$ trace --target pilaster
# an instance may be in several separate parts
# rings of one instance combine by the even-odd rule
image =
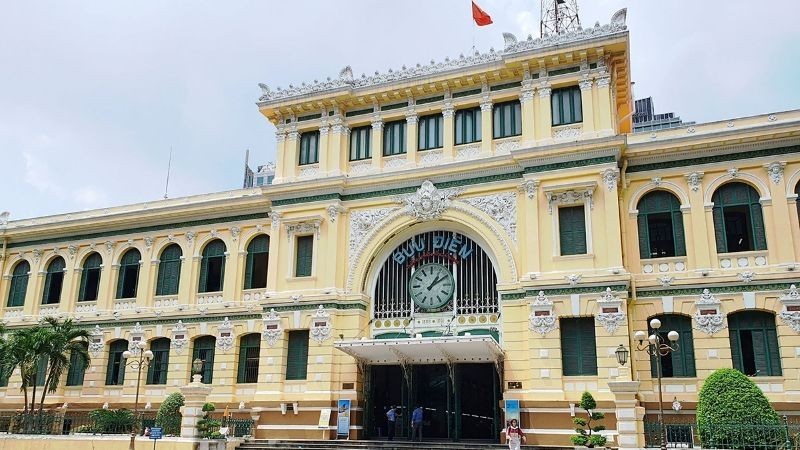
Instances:
[[[482,135],[481,148],[481,152],[487,155],[492,153],[492,144],[493,140],[492,125],[492,101],[489,95],[488,87],[484,85],[484,91],[482,99],[480,103],[481,113],[481,131]]]
[[[300,134],[297,130],[296,123],[292,123],[290,130],[287,135],[287,138],[284,144],[283,177],[285,179],[290,179],[296,177],[296,175],[299,159]]]
[[[407,161],[409,165],[416,165],[417,161],[418,128],[418,116],[413,106],[413,98],[409,102],[409,109],[406,113],[406,145]]]
[[[521,91],[519,98],[521,103],[522,125],[522,141],[527,142],[535,140],[535,135],[534,92],[535,89],[530,74],[529,70],[525,67]]]
[[[342,115],[336,111],[332,118],[331,135],[329,136],[328,149],[328,155],[329,171],[331,175],[337,175],[342,173],[346,163],[345,155],[349,149],[345,140],[349,129],[343,123]]]
[[[594,83],[592,79],[584,78],[578,83],[581,91],[582,111],[582,130],[584,134],[593,134],[595,130],[595,118],[593,88]]]
[[[615,407],[615,414],[617,421],[616,427],[618,432],[617,441],[619,449],[637,449],[644,448],[645,444],[644,439],[644,420],[645,411],[644,407],[638,405],[638,401],[636,397],[639,390],[640,381],[610,381],[608,384],[609,388],[614,395]]]
[[[611,76],[606,74],[599,77],[596,81],[596,86],[598,95],[597,114],[599,121],[599,131],[612,133],[615,128],[613,120],[616,115],[612,104],[611,85]]]
[[[383,122],[379,115],[376,113],[373,118],[372,123],[372,140],[371,144],[372,160],[372,165],[374,170],[378,171],[381,169],[381,165],[383,149]]]
[[[287,134],[282,124],[278,123],[276,126],[276,157],[277,163],[275,169],[275,180],[278,181],[282,180],[289,169],[287,166],[288,161],[286,153],[286,142]]]
[[[793,230],[790,215],[796,215],[795,202],[788,203],[780,200],[786,197],[786,180],[784,174],[785,161],[775,161],[762,166],[767,175],[767,181],[770,191],[770,197],[774,200],[768,205],[763,205],[765,218],[771,210],[774,227],[766,227],[768,239],[773,237],[769,234],[770,230]],[[776,247],[776,251],[770,254],[777,254],[777,262],[783,264],[794,262],[794,238],[792,233],[788,232],[774,237],[771,242],[768,240],[768,247]],[[779,243],[777,247],[772,243]]]
[[[334,157],[329,150],[331,137],[330,134],[330,127],[327,122],[327,120],[323,120],[319,129],[319,135],[320,139],[319,144],[319,170],[321,174],[328,174],[331,170],[332,161]]]
[[[452,160],[455,158],[454,139],[454,119],[455,111],[449,91],[445,95],[444,104],[442,109],[443,121],[443,156],[445,160]]]
[[[535,135],[537,140],[546,140],[551,139],[552,116],[551,107],[551,94],[552,90],[548,81],[544,81],[540,83],[538,90],[538,96],[534,116],[539,119],[535,121]]]

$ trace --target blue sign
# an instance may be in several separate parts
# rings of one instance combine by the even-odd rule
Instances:
[[[152,427],[150,430],[150,439],[155,440],[162,439],[163,437],[163,428],[161,427]]]
[[[338,402],[337,429],[337,436],[349,436],[351,403],[351,400],[347,399],[339,399]]]
[[[393,253],[392,258],[396,263],[401,265],[410,261],[413,261],[420,257],[437,254],[438,255],[444,254],[449,256],[455,260],[459,258],[463,260],[470,256],[473,251],[473,247],[467,242],[465,237],[457,233],[448,233],[440,235],[435,235],[430,243],[426,243],[424,237],[412,238],[405,245],[400,247]]]
[[[516,419],[519,425],[520,419],[520,404],[518,399],[506,399],[505,402],[505,410],[506,426],[510,426],[509,425],[512,419]]]

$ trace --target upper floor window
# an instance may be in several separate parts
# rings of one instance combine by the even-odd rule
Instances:
[[[156,296],[169,295],[176,295],[178,292],[182,259],[182,250],[178,244],[171,244],[162,250],[159,261],[156,290]]]
[[[96,301],[98,298],[101,272],[102,258],[99,253],[94,252],[85,259],[82,269],[78,301]]]
[[[59,304],[63,285],[65,262],[63,258],[59,256],[51,260],[47,267],[45,282],[42,299],[42,304]]]
[[[201,336],[194,340],[194,343],[192,355],[192,361],[199,359],[202,361],[202,367],[200,373],[202,377],[200,381],[204,384],[211,384],[213,380],[213,371],[215,352],[216,338],[213,336]]]
[[[371,152],[372,126],[361,126],[363,127],[352,128],[350,136],[350,161],[354,161],[368,159],[372,156]]]
[[[226,247],[223,241],[216,239],[207,244],[203,250],[200,271],[199,287],[198,291],[202,293],[222,291],[223,285],[225,266],[225,259]]]
[[[690,317],[676,314],[666,314],[654,317],[661,321],[662,325],[658,330],[649,329],[648,336],[658,332],[663,342],[669,342],[668,337],[668,333],[673,330],[679,333],[678,349],[664,356],[660,356],[662,377],[695,377],[696,373],[692,329],[692,321]],[[653,377],[658,377],[655,357],[651,357],[651,373]]]
[[[303,132],[301,135],[300,142],[299,165],[305,165],[318,163],[319,159],[319,138],[320,134],[318,130],[314,131]]]
[[[129,345],[128,340],[120,339],[112,342],[110,346],[108,362],[107,362],[106,385],[121,385],[124,383],[125,367],[125,361],[122,354],[128,349]]]
[[[481,110],[479,106],[473,108],[463,109],[455,111],[455,119],[454,124],[455,130],[455,145],[460,145],[479,141],[482,139],[481,134],[482,127]]]
[[[17,263],[12,272],[10,287],[7,304],[8,307],[15,307],[24,305],[30,270],[30,266],[28,262],[24,260]]]
[[[268,235],[259,235],[251,240],[247,247],[247,251],[245,272],[244,289],[248,289],[265,288],[267,283],[267,271],[269,255],[269,246],[270,240]]]
[[[555,126],[583,122],[582,113],[581,92],[578,86],[566,87],[568,88],[553,89],[551,94],[552,116],[552,125]]]
[[[296,262],[295,273],[295,277],[304,277],[311,276],[313,264],[313,246],[314,236],[309,235],[307,236],[299,236],[296,240],[296,245],[295,264]]]
[[[725,184],[717,189],[712,196],[713,208],[713,216],[717,253],[737,252],[759,250],[766,250],[767,246],[761,206],[758,193],[749,185],[737,182]]]
[[[406,131],[406,120],[399,120],[397,121],[389,122],[384,125],[383,134],[383,155],[388,156],[406,153],[406,141],[405,137]]]
[[[435,114],[433,115],[424,116],[419,118],[418,137],[418,150],[425,150],[443,147],[443,114]]]
[[[576,317],[572,318],[560,318],[561,343],[563,376],[597,375],[597,349],[594,321],[594,317]]]
[[[769,312],[748,310],[733,313],[728,316],[729,334],[733,364],[734,368],[749,376],[782,376],[780,356],[774,314]]]
[[[120,299],[125,298],[132,298],[136,297],[137,286],[139,270],[141,258],[140,252],[136,249],[130,249],[121,258],[119,270],[117,287],[116,298]]]
[[[641,259],[681,256],[686,256],[685,241],[682,214],[679,201],[674,195],[666,191],[659,190],[648,193],[639,202],[637,206],[638,214],[637,218],[640,255]]]
[[[166,385],[169,363],[170,338],[159,338],[152,341],[150,349],[153,353],[153,357],[148,368],[147,375],[147,384],[158,385]]]
[[[587,253],[587,243],[585,213],[585,208],[583,204],[578,206],[558,207],[558,220],[560,255],[574,255]]]
[[[257,383],[258,379],[261,335],[257,333],[251,333],[241,337],[240,342],[237,376],[237,383]]]
[[[494,139],[520,135],[522,132],[521,113],[520,102],[517,100],[501,103],[493,105],[493,135]]]

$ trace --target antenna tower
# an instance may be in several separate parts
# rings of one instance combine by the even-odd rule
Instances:
[[[578,12],[577,0],[541,0],[541,12],[540,33],[542,37],[555,34],[562,34],[569,31],[578,31],[581,27]]]

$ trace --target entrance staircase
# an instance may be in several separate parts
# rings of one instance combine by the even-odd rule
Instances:
[[[236,450],[413,450],[467,450],[508,449],[507,445],[487,443],[433,441],[420,443],[407,441],[378,441],[356,440],[351,441],[317,440],[276,440],[256,439],[240,444]],[[524,445],[522,450],[571,450],[575,447],[554,447],[532,446]]]

